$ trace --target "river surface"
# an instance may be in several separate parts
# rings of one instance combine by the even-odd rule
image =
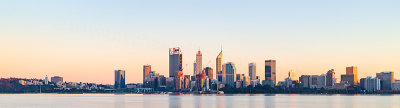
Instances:
[[[152,95],[130,94],[119,95],[111,94],[0,94],[0,108],[400,108],[400,95],[312,95],[284,94],[268,95],[260,94],[254,95],[248,94],[226,95]]]

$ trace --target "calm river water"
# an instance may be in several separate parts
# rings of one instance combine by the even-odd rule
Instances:
[[[105,94],[0,94],[0,108],[400,108],[400,95],[288,95],[284,94],[270,95],[252,95],[248,94],[230,95],[145,95],[127,94],[123,95]]]

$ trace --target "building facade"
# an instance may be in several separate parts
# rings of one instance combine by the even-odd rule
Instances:
[[[121,89],[125,88],[125,70],[116,70],[114,71],[115,75],[115,79],[114,88],[117,89]]]
[[[179,47],[175,48],[170,48],[169,51],[169,76],[171,77],[175,77],[175,75],[178,71],[182,71],[183,67],[182,69],[182,53]]]
[[[249,74],[250,80],[255,80],[257,75],[256,74],[256,64],[254,63],[249,63]]]
[[[358,71],[357,67],[353,66],[349,67],[346,67],[346,74],[349,75],[353,75],[354,79],[353,77],[354,81],[353,81],[356,85],[358,82],[357,71]]]
[[[145,80],[150,72],[151,72],[151,65],[144,65],[143,68],[143,82],[144,84]]]
[[[222,67],[226,68],[222,70],[226,72],[222,72],[225,73],[226,73],[225,84],[231,87],[235,87],[235,83],[236,79],[235,76],[236,72],[236,68],[234,64],[231,62],[229,62],[223,65],[225,66]]]
[[[265,60],[265,80],[272,80],[274,84],[278,83],[276,81],[276,60]]]
[[[326,86],[330,86],[328,87],[334,86],[335,82],[335,74],[334,69],[329,70],[326,74]]]
[[[195,75],[197,75],[202,73],[202,54],[200,50],[199,50],[196,55],[195,68],[194,76]]]
[[[391,90],[391,85],[393,81],[394,83],[394,73],[392,72],[380,72],[382,73],[377,73],[376,76],[378,78],[381,80],[381,89],[384,90]]]

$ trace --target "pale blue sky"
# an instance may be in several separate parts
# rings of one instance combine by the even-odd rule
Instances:
[[[142,65],[151,64],[154,70],[166,75],[168,70],[168,48],[178,46],[183,49],[184,57],[184,64],[189,64],[184,70],[184,74],[192,74],[196,50],[201,49],[204,55],[203,64],[215,68],[215,59],[222,44],[224,51],[224,62],[231,61],[237,65],[238,73],[247,73],[247,63],[256,61],[258,75],[264,78],[263,60],[268,59],[276,59],[278,63],[278,80],[283,80],[289,70],[294,69],[298,74],[320,74],[325,73],[332,68],[337,70],[337,77],[344,72],[345,66],[355,65],[359,67],[359,77],[374,76],[376,72],[385,71],[400,72],[400,1],[396,0],[379,1],[373,0],[337,0],[333,1],[311,0],[238,1],[234,0],[204,0],[176,1],[162,0],[158,1],[146,0],[135,1],[77,0],[60,1],[50,0],[17,0],[13,1],[0,1],[0,49],[2,53],[0,57],[0,77],[16,77],[41,78],[45,75],[63,75],[67,81],[85,81],[103,83],[112,83],[112,70],[120,68],[127,70],[127,82],[136,82],[141,81]],[[400,80],[399,74],[395,73],[396,77]]]

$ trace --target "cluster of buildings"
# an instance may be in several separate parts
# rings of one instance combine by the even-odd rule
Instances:
[[[222,59],[223,55],[222,50],[217,56],[215,69],[208,67],[203,67],[202,60],[202,54],[200,50],[196,53],[196,58],[192,75],[183,75],[182,56],[181,48],[169,48],[169,76],[160,75],[158,72],[152,70],[151,65],[143,65],[143,82],[134,86],[137,88],[145,88],[153,90],[186,91],[217,91],[221,88],[237,88],[254,87],[257,85],[286,88],[288,89],[295,88],[304,88],[327,89],[334,89],[336,90],[353,88],[357,87],[369,92],[373,92],[379,90],[400,90],[400,81],[395,81],[394,78],[393,72],[385,72],[377,73],[375,77],[367,76],[369,77],[358,79],[357,71],[358,71],[356,66],[346,67],[346,74],[340,75],[340,81],[336,77],[334,68],[324,74],[318,75],[301,75],[299,78],[294,71],[290,71],[284,81],[277,82],[276,77],[276,60],[265,60],[265,79],[261,81],[260,77],[256,75],[256,63],[249,63],[248,74],[238,74],[234,63],[230,62],[223,63]],[[125,87],[125,70],[115,70],[115,86],[117,89]]]

